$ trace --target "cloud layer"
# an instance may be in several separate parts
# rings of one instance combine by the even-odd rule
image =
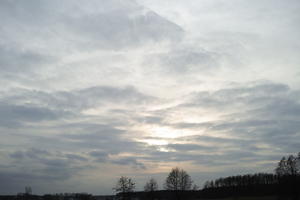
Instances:
[[[151,0],[96,0],[83,3],[79,1],[42,1],[32,0],[24,2],[3,0],[0,4],[0,84],[5,87],[0,88],[0,180],[0,194],[13,194],[23,191],[25,186],[30,185],[35,193],[78,192],[88,192],[96,194],[111,194],[117,178],[122,175],[130,176],[137,181],[138,189],[142,189],[145,182],[149,177],[155,177],[161,185],[172,167],[179,166],[191,173],[195,183],[201,185],[208,179],[241,173],[272,172],[281,157],[299,151],[300,142],[300,93],[299,60],[295,53],[300,50],[294,34],[300,28],[294,24],[299,17],[298,10],[300,4],[296,1],[287,2],[277,1],[242,1],[234,2],[214,0],[188,1],[182,6],[180,2],[166,1],[162,3]]]

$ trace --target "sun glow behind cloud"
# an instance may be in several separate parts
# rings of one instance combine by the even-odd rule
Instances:
[[[137,141],[146,143],[147,144],[151,146],[156,146],[167,145],[168,143],[168,141],[163,139],[143,139],[141,140],[137,140]]]
[[[167,138],[172,139],[184,136],[184,131],[174,129],[167,127],[153,127],[149,130],[152,137],[164,138],[169,139]]]

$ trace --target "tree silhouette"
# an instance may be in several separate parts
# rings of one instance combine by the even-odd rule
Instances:
[[[118,179],[118,180],[115,188],[113,188],[116,192],[118,197],[119,196],[121,200],[130,199],[131,195],[135,188],[135,183],[131,180],[133,179],[123,176]]]
[[[144,189],[146,192],[152,192],[157,190],[158,189],[158,185],[155,179],[152,178],[145,184]]]
[[[280,193],[283,194],[293,194],[294,199],[298,199],[299,195],[300,185],[300,151],[297,156],[290,155],[287,159],[284,157],[280,160],[277,167],[275,171],[279,178],[280,189]]]
[[[185,171],[184,170],[177,167],[175,168],[173,168],[166,179],[165,185],[165,189],[170,190],[178,191],[179,190],[183,191],[186,190],[190,190],[192,186],[192,181],[190,175]]]
[[[190,175],[185,171],[184,170],[177,167],[175,168],[173,168],[167,177],[164,185],[166,190],[169,190],[174,191],[175,196],[174,198],[178,200],[182,198],[180,197],[183,196],[183,191],[190,190],[192,186],[192,181]]]
[[[300,173],[300,152],[299,152],[297,157],[295,157],[292,155],[290,155],[287,159],[284,157],[282,158],[278,164],[278,165],[275,171],[277,175],[281,176],[286,175],[299,175]]]
[[[152,200],[155,199],[155,191],[159,190],[158,189],[158,185],[156,180],[152,178],[145,184],[144,189],[144,191],[148,193],[146,193],[147,198]]]
[[[199,190],[199,186],[196,184],[194,184],[192,188],[192,190],[196,191]]]
[[[27,195],[31,195],[32,193],[32,188],[30,186],[26,186],[25,189],[25,194]]]

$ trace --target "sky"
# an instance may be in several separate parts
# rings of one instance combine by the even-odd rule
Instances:
[[[281,157],[299,152],[300,142],[300,23],[300,0],[250,0],[134,0],[50,0],[0,0],[0,117],[0,194],[14,194],[24,191],[25,186],[30,186],[35,194],[70,192],[85,192],[95,194],[114,194],[113,187],[120,176],[130,176],[137,184],[136,190],[142,190],[146,181],[152,178],[158,180],[160,190],[168,173],[174,167],[181,167],[190,174],[195,184],[201,187],[206,180],[232,175],[262,172],[272,173]]]

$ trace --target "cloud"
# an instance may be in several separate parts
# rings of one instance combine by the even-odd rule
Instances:
[[[246,104],[253,105],[258,104],[269,103],[266,101],[272,101],[275,99],[271,97],[278,97],[282,96],[285,97],[289,90],[288,86],[283,84],[272,84],[274,83],[259,84],[261,83],[255,84],[255,82],[253,86],[237,87],[225,89],[221,89],[213,92],[208,92],[206,91],[193,94],[194,98],[188,106],[203,106],[223,109],[229,107],[237,106]]]
[[[28,50],[21,50],[16,46],[6,45],[6,46],[0,43],[0,65],[1,77],[9,79],[15,76],[19,78],[25,77],[24,72],[27,74],[33,71],[42,65],[46,65],[55,61],[55,59],[50,56],[44,55],[38,52],[36,52]]]
[[[45,191],[50,188],[50,190],[55,189],[59,189],[54,186],[50,186],[53,184],[59,186],[61,182],[68,181],[72,177],[77,175],[81,172],[90,168],[89,164],[85,162],[88,160],[82,156],[72,153],[64,153],[57,151],[50,151],[42,149],[34,148],[30,148],[23,150],[19,150],[9,153],[9,157],[13,160],[7,162],[9,168],[0,167],[0,177],[5,181],[5,185],[1,184],[1,192],[4,194],[8,194],[14,191],[22,192],[25,186],[28,185],[32,186],[34,190],[39,191]]]
[[[68,153],[65,155],[66,158],[70,160],[81,161],[88,161],[88,159],[87,158],[76,154]]]
[[[223,0],[217,1],[204,0],[200,2],[188,1],[184,2],[147,0],[93,0],[83,3],[79,0],[53,1],[29,0],[25,2],[2,0],[0,4],[0,84],[4,86],[0,90],[0,163],[0,178],[6,185],[0,183],[0,190],[11,194],[22,191],[25,185],[31,184],[37,193],[49,192],[84,191],[94,193],[110,193],[117,175],[126,173],[142,182],[146,174],[155,174],[162,180],[167,168],[178,166],[199,176],[232,175],[241,172],[271,171],[282,156],[297,152],[299,147],[300,110],[299,73],[298,45],[295,33],[298,33],[299,3],[295,0],[288,4],[281,1],[241,1],[234,3]]]
[[[89,155],[95,158],[97,162],[103,162],[107,161],[108,155],[106,152],[100,151],[91,151],[93,152],[89,152]]]
[[[180,76],[187,75],[192,75],[195,73],[206,73],[218,69],[220,66],[219,61],[221,56],[214,52],[210,52],[202,48],[195,48],[194,49],[192,45],[183,43],[179,45],[177,44],[164,52],[155,53],[151,54],[145,58],[145,60],[143,64],[148,65],[152,67],[156,67],[161,73],[175,76],[180,75]]]
[[[157,162],[164,160],[164,162],[177,163],[191,162],[195,165],[212,167],[216,171],[222,170],[221,166],[232,167],[239,165],[249,170],[254,167],[265,166],[267,161],[270,167],[267,169],[272,171],[272,167],[280,156],[297,151],[299,132],[298,110],[299,106],[298,98],[295,98],[299,92],[291,89],[286,85],[267,82],[269,83],[249,83],[242,85],[236,85],[230,88],[226,88],[210,92],[206,91],[190,93],[183,103],[153,112],[151,116],[164,116],[163,121],[161,118],[156,124],[149,123],[150,126],[160,126],[169,127],[168,132],[177,131],[188,135],[171,139],[166,139],[168,144],[155,146],[144,151],[147,156],[141,158],[148,161]],[[202,116],[205,110],[209,110],[219,117],[198,121],[191,116]],[[192,118],[194,122],[175,120],[178,113],[181,116],[186,115]],[[158,140],[165,140],[159,133],[156,137],[145,137],[145,142],[147,139]],[[142,119],[138,122],[148,125]]]
[[[23,105],[12,105],[0,102],[0,124],[3,126],[13,127],[16,126],[21,126],[22,123],[31,122],[39,122],[47,120],[57,120],[57,119],[62,117],[63,116],[67,116],[68,114],[67,112],[63,112],[58,110],[54,110],[44,107],[37,106]]]
[[[98,46],[102,48],[112,48],[114,49],[140,45],[149,42],[155,42],[165,40],[178,40],[182,37],[183,31],[180,27],[161,17],[154,12],[145,10],[141,8],[137,7],[133,13],[126,10],[124,8],[120,10],[115,10],[112,12],[108,12],[86,16],[79,18],[69,18],[66,22],[75,33],[79,33],[92,40],[86,43],[91,46]]]
[[[1,2],[1,25],[6,29],[1,29],[0,34],[1,38],[0,43],[0,69],[1,75],[0,84],[6,84],[8,88],[21,87],[42,90],[55,90],[68,88],[77,89],[94,86],[100,84],[111,85],[111,81],[116,82],[115,86],[131,85],[133,80],[124,76],[125,72],[130,77],[135,67],[132,63],[132,57],[138,49],[142,49],[146,46],[154,46],[166,43],[179,42],[183,37],[184,33],[183,29],[174,23],[162,17],[158,14],[138,4],[134,1],[103,0],[99,1],[90,1],[83,4],[79,1],[67,1],[62,5],[60,1],[42,2],[31,0],[26,3],[5,1]],[[126,83],[118,84],[126,80]]]
[[[191,144],[185,143],[187,144],[171,144],[167,145],[167,149],[168,148],[172,150],[176,150],[175,151],[183,153],[184,152],[195,151],[200,152],[198,151],[205,150],[206,152],[209,151],[213,150],[216,151],[217,149],[217,147],[210,146],[206,146],[197,144]]]
[[[16,151],[10,154],[10,157],[15,159],[19,160],[27,158],[33,159],[37,159],[41,156],[49,156],[51,155],[48,151],[35,148],[31,148],[26,151]]]
[[[121,158],[113,160],[112,159],[112,163],[119,165],[128,165],[132,166],[137,169],[146,169],[146,166],[142,163],[137,161],[137,159],[132,157],[124,157],[126,158]]]
[[[129,138],[124,137],[124,132],[119,130],[111,129],[99,129],[99,131],[92,133],[86,133],[82,129],[82,134],[73,135],[69,134],[67,135],[63,135],[65,143],[72,146],[79,146],[84,149],[88,149],[92,148],[95,149],[100,150],[101,154],[101,160],[105,160],[106,156],[102,155],[102,153],[106,155],[108,154],[118,154],[121,152],[134,152],[138,151],[142,149],[143,145],[142,143],[136,142]],[[95,155],[97,151],[91,154],[94,157],[98,157]]]
[[[183,31],[179,26],[163,18],[154,12],[143,7],[132,1],[121,2],[116,0],[109,1],[105,0],[97,1],[90,1],[84,4],[79,1],[68,1],[61,5],[60,1],[40,2],[32,0],[25,4],[21,3],[15,3],[4,1],[1,4],[4,11],[1,15],[5,22],[9,31],[15,31],[17,25],[24,31],[22,36],[17,31],[14,35],[19,36],[19,40],[29,39],[31,41],[40,41],[42,46],[48,44],[44,39],[48,36],[52,42],[51,46],[55,46],[62,42],[64,49],[68,46],[79,48],[85,47],[86,50],[92,47],[97,48],[111,49],[127,48],[131,46],[141,45],[148,41],[156,42],[163,40],[177,40],[182,37]],[[35,34],[35,38],[28,38],[34,29],[39,29],[38,34]],[[8,33],[4,31],[2,35],[7,36]]]
[[[105,104],[141,104],[146,103],[149,101],[153,101],[155,98],[144,94],[140,92],[135,88],[131,86],[123,87],[99,86],[92,87],[86,88],[80,90],[66,91],[46,92],[37,90],[30,90],[15,88],[6,93],[2,99],[3,103],[8,101],[12,103],[19,104],[24,104],[27,102],[31,102],[31,104],[44,106],[45,107],[50,107],[54,109],[62,109],[71,111],[76,111],[85,109],[89,108],[93,108]]]
[[[81,116],[81,112],[88,111],[86,115],[90,115],[89,112],[96,112],[97,115],[106,111],[105,106],[111,105],[127,107],[129,105],[143,105],[156,99],[141,93],[133,87],[126,87],[122,88],[102,86],[98,86],[79,90],[71,91],[67,92],[61,91],[51,93],[42,91],[21,89],[17,88],[10,90],[5,93],[0,94],[0,125],[7,127],[12,127],[16,126],[20,127],[25,126],[28,122],[36,124],[45,121],[57,121],[62,118],[71,119]],[[93,109],[90,111],[87,109]]]

